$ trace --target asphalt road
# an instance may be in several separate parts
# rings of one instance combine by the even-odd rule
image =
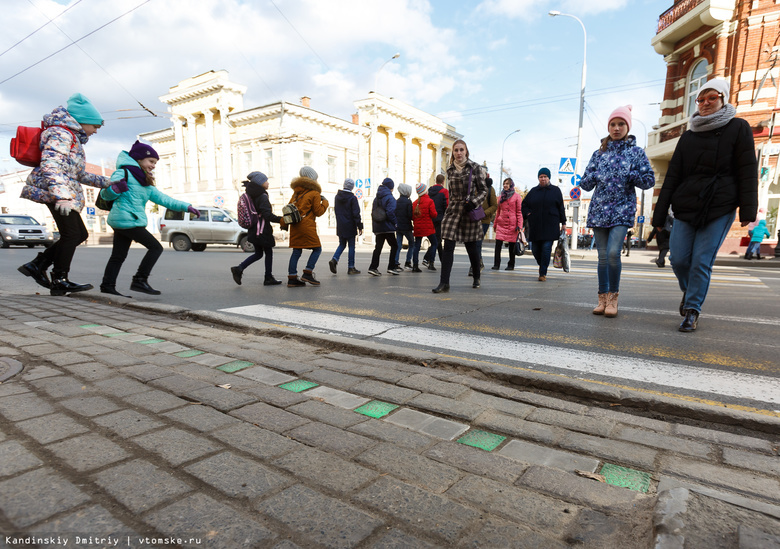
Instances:
[[[371,249],[361,248],[356,265],[364,274],[347,277],[345,252],[338,275],[331,275],[327,266],[333,247],[326,247],[315,271],[322,286],[298,288],[262,286],[263,262],[255,264],[245,274],[243,286],[234,285],[228,268],[247,256],[235,248],[210,246],[205,252],[179,253],[167,248],[149,281],[164,293],[157,297],[132,292],[133,299],[177,305],[197,310],[219,311],[272,323],[437,351],[446,355],[493,360],[510,368],[526,368],[719,405],[725,404],[775,414],[780,413],[780,344],[776,336],[780,322],[780,269],[762,269],[756,261],[750,268],[717,267],[699,326],[693,335],[677,332],[680,317],[677,311],[681,294],[670,268],[660,269],[650,262],[653,252],[635,251],[624,261],[619,316],[613,320],[590,314],[596,297],[595,252],[578,252],[584,259],[574,258],[570,274],[551,268],[547,282],[538,282],[535,262],[529,255],[519,258],[514,272],[484,270],[481,289],[473,290],[464,249],[457,253],[449,294],[434,295],[429,290],[438,284],[438,273],[427,272],[373,277],[366,274]],[[35,254],[24,247],[0,250],[1,290],[25,293],[43,290],[14,270]],[[70,279],[98,285],[111,247],[79,248]],[[144,249],[132,249],[116,287],[126,291]],[[275,276],[284,280],[290,251],[285,247],[276,247]],[[486,265],[492,265],[492,244],[485,244]],[[305,265],[306,251],[298,267]],[[381,262],[386,266],[386,251]]]

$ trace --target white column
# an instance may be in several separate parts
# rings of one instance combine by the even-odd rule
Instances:
[[[185,183],[187,179],[185,151],[183,133],[182,118],[174,115],[172,119],[174,126],[175,148],[175,165],[176,171],[173,186],[176,194],[184,193]]]
[[[206,133],[206,156],[205,160],[206,174],[209,190],[216,190],[216,176],[215,153],[214,128],[214,114],[210,109],[206,109],[204,113]]]
[[[430,163],[430,155],[427,148],[428,142],[424,140],[419,140],[420,146],[420,157],[418,166],[419,172],[417,175],[417,182],[424,182],[428,185],[427,181],[429,178],[430,171],[429,167]]]
[[[414,176],[411,170],[412,166],[411,158],[412,154],[412,138],[409,134],[403,133],[402,135],[404,142],[404,149],[403,153],[404,165],[404,176],[403,183],[414,185],[413,180]]]
[[[220,116],[222,156],[222,172],[223,188],[229,189],[233,189],[233,177],[232,160],[230,134],[230,128],[227,121],[228,109],[223,107],[219,108]]]
[[[187,144],[188,148],[187,155],[187,172],[189,183],[189,191],[193,193],[198,191],[199,172],[198,165],[197,134],[195,124],[195,115],[186,115],[187,123]]]
[[[395,141],[395,130],[390,127],[385,127],[387,132],[387,160],[385,174],[381,178],[388,177],[394,180],[399,175],[394,173],[395,167],[395,156],[396,152]],[[380,179],[379,183],[381,183]]]
[[[435,158],[435,164],[432,177],[434,183],[437,175],[440,173],[442,165],[442,151],[443,147],[439,144],[435,146],[436,155]]]

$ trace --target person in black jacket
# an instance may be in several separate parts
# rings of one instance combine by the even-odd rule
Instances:
[[[362,235],[363,227],[359,203],[357,198],[353,193],[355,182],[348,177],[344,182],[343,189],[337,192],[334,202],[334,211],[336,219],[336,233],[339,239],[339,244],[332,258],[329,262],[329,267],[332,273],[336,275],[338,262],[344,249],[348,247],[348,275],[361,274],[355,267],[355,240],[357,235]]]
[[[243,182],[247,194],[252,200],[258,215],[248,231],[248,239],[255,247],[254,254],[245,259],[241,264],[230,268],[235,283],[241,286],[243,272],[247,267],[265,256],[265,271],[264,286],[282,284],[279,280],[275,279],[272,274],[273,258],[273,248],[276,244],[271,223],[278,223],[282,218],[273,213],[267,191],[269,184],[267,176],[261,172],[255,171],[247,175],[248,181]]]
[[[441,224],[447,207],[449,203],[449,191],[443,187],[446,177],[442,174],[438,174],[435,181],[435,185],[429,188],[428,193],[434,202],[437,213],[437,217],[433,221],[434,226],[438,243],[437,247],[433,247],[429,248],[424,257],[422,262],[424,266],[427,266],[428,270],[435,271],[435,261],[437,250],[440,258],[443,251],[441,233]]]
[[[395,258],[395,271],[401,271],[400,260],[400,256],[402,249],[403,239],[406,238],[408,247],[404,267],[408,270],[413,270],[412,260],[414,248],[413,221],[413,215],[412,202],[410,199],[412,188],[409,184],[399,184],[398,189],[399,193],[399,197],[396,202],[396,216],[397,224],[396,228],[397,246]]]
[[[751,127],[746,121],[735,117],[736,109],[729,102],[730,87],[727,81],[715,78],[702,86],[697,97],[698,110],[690,118],[689,129],[681,136],[673,154],[654,210],[653,225],[660,231],[665,223],[668,210],[671,205],[675,220],[670,239],[670,260],[683,294],[679,312],[684,318],[678,329],[684,333],[696,330],[701,309],[707,293],[717,252],[734,222],[737,207],[743,228],[756,219],[758,200],[757,160]]]
[[[653,260],[659,268],[665,267],[665,260],[669,250],[669,240],[673,223],[673,215],[668,215],[664,226],[660,230],[654,226],[647,239],[648,244],[655,238],[659,249],[659,253],[657,258]]]
[[[562,194],[559,188],[550,184],[551,171],[544,166],[538,173],[539,185],[530,190],[522,202],[522,213],[525,223],[530,226],[528,239],[532,246],[532,252],[539,266],[539,281],[546,282],[546,276],[550,260],[553,244],[559,237],[566,225],[566,218]]]

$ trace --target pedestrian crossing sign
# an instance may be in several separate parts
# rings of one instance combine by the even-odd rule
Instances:
[[[562,157],[560,160],[560,166],[558,170],[559,175],[574,175],[576,166],[576,158],[570,158]]]

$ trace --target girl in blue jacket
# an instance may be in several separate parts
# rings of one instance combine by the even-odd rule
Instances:
[[[654,174],[644,150],[636,146],[636,138],[628,133],[632,124],[631,105],[615,108],[608,120],[608,136],[602,140],[602,145],[593,155],[581,179],[581,188],[585,191],[594,191],[588,212],[587,227],[592,228],[598,252],[598,305],[593,310],[593,314],[615,317],[618,312],[618,299],[621,270],[621,250],[629,227],[634,227],[637,202],[636,188],[651,189],[655,183]]]
[[[111,177],[113,184],[101,190],[101,197],[105,200],[114,202],[106,221],[114,231],[113,250],[105,269],[100,289],[102,293],[123,296],[115,288],[117,277],[131,245],[134,240],[146,247],[147,251],[130,286],[131,290],[158,296],[161,292],[152,288],[148,283],[149,274],[163,251],[162,244],[147,230],[146,203],[150,201],[175,211],[187,211],[200,218],[200,212],[188,203],[176,200],[164,194],[155,187],[152,173],[160,156],[151,146],[136,141],[129,152],[121,151],[117,161],[117,169]]]

